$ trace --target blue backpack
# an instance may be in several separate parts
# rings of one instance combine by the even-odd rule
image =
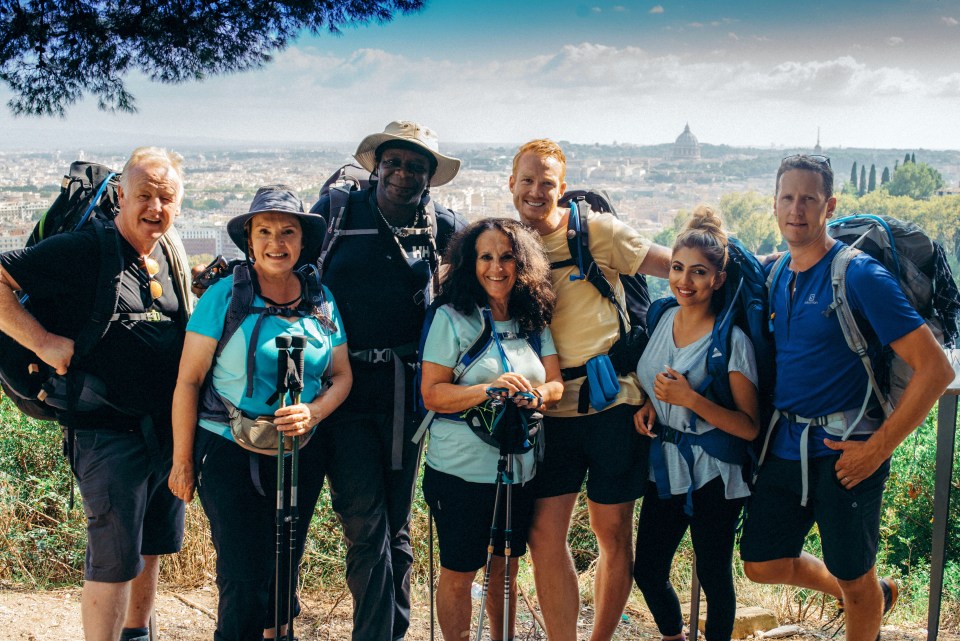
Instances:
[[[733,396],[729,383],[728,369],[731,353],[731,334],[734,326],[740,327],[754,345],[759,386],[759,423],[764,430],[772,411],[772,399],[774,383],[774,347],[772,334],[769,330],[766,275],[762,266],[753,254],[732,236],[728,244],[727,280],[722,290],[724,296],[722,307],[716,318],[707,357],[707,375],[697,392],[724,407],[735,408]],[[762,437],[751,443],[718,429],[713,429],[703,433],[685,433],[658,423],[660,441],[675,443],[691,470],[693,466],[691,445],[696,444],[718,459],[729,463],[754,466],[758,457],[753,443],[763,443]],[[669,481],[661,447],[652,447],[651,459],[660,498],[670,497]],[[648,332],[651,337],[665,310],[679,305],[674,297],[668,297],[652,302],[647,315]],[[692,491],[695,484],[691,484],[685,508],[688,514],[692,514]],[[690,428],[696,430],[697,419]]]
[[[414,380],[414,406],[418,414],[423,417],[420,425],[412,439],[415,444],[419,442],[437,414],[436,412],[425,408],[421,392],[422,376],[422,355],[431,326],[437,311],[445,302],[442,298],[432,302],[427,310],[419,341],[418,352],[419,357]],[[453,383],[457,383],[471,365],[494,345],[494,341],[513,337],[499,334],[495,337],[493,332],[494,322],[489,308],[480,310],[484,325],[469,347],[460,354],[453,371],[454,375]],[[484,420],[483,411],[475,412],[469,411],[457,414],[440,414],[441,417],[466,422],[475,433],[486,443],[499,448],[499,444],[493,436],[492,430],[494,426],[492,420]],[[537,355],[541,355],[541,334],[537,332],[519,334],[526,340]],[[489,403],[485,403],[472,410],[485,407]]]

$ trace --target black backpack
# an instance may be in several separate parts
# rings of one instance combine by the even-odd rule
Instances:
[[[626,310],[622,307],[615,295],[613,288],[593,258],[589,248],[589,229],[587,219],[589,211],[617,215],[605,192],[590,190],[573,190],[565,193],[558,205],[571,207],[571,212],[568,218],[567,241],[571,259],[551,263],[551,269],[573,266],[577,267],[581,278],[585,279],[597,289],[601,296],[609,300],[617,311],[621,336],[608,353],[615,372],[621,375],[634,371],[647,341],[646,316],[650,301],[646,280],[642,274],[630,275],[620,274],[620,280],[625,292]],[[565,381],[586,375],[586,365],[561,370]],[[580,412],[586,412],[586,386],[581,389]]]
[[[116,314],[123,263],[118,231],[112,222],[118,210],[118,196],[119,174],[102,165],[78,161],[72,163],[61,184],[61,193],[35,227],[26,243],[27,248],[57,234],[93,227],[98,241],[100,260],[95,297],[91,315],[82,326],[75,340],[75,348],[68,376],[59,376],[32,352],[0,331],[0,386],[21,412],[35,419],[54,421],[68,413],[90,411],[106,405],[125,413],[130,413],[107,399],[101,380],[82,371],[82,362],[107,332],[110,323],[119,320],[141,320],[150,314]],[[19,300],[43,324],[48,317],[61,311],[41,308],[24,295]],[[187,260],[173,249],[166,237],[160,240],[169,258],[178,262]]]
[[[575,228],[571,236],[572,216],[568,223],[568,245],[572,257],[580,256],[581,263],[590,282],[595,285],[604,297],[610,297],[610,285],[599,282],[603,275],[597,268],[589,251],[589,241],[585,210],[578,207],[580,213],[579,234]],[[639,273],[634,275],[620,274],[620,280],[625,292],[626,312],[629,318],[631,327],[639,327],[646,331],[646,314],[651,302],[645,275]],[[571,190],[564,193],[557,205],[568,206],[571,201],[586,204],[593,212],[606,213],[619,217],[605,190]],[[558,263],[551,267],[575,264],[564,261],[562,265]],[[588,269],[593,265],[593,270]]]

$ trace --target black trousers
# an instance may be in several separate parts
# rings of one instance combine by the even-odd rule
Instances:
[[[211,526],[211,536],[217,555],[216,569],[219,594],[217,627],[214,636],[215,641],[261,641],[264,628],[274,627],[276,535],[276,457],[252,454],[231,441],[198,427],[195,450],[195,468],[199,476],[198,494]],[[303,492],[304,487],[323,487],[322,444],[314,437],[301,451],[299,490],[299,519],[295,541],[294,567],[299,567],[316,496]],[[289,523],[282,531],[281,542],[284,554],[289,547]],[[287,585],[286,563],[282,563],[281,590]],[[285,462],[285,479],[290,480],[290,457]],[[294,616],[299,613],[299,605],[294,594]],[[263,491],[262,496],[254,482],[255,476]],[[287,603],[284,593],[282,603]]]
[[[679,635],[683,628],[679,599],[669,579],[673,558],[685,532],[689,526],[696,559],[696,570],[707,599],[707,615],[705,635],[709,641],[728,641],[733,629],[736,606],[732,567],[732,558],[737,522],[745,499],[726,500],[722,478],[717,477],[693,493],[693,518],[684,513],[685,494],[660,500],[655,483],[648,483],[643,500],[637,527],[634,579],[653,615],[662,636]]]
[[[353,641],[390,641],[404,638],[410,622],[410,577],[414,561],[409,530],[410,516],[422,447],[410,441],[419,424],[419,418],[412,414],[405,415],[402,470],[391,470],[392,434],[392,415],[358,413],[339,410],[324,421],[318,431],[323,447],[323,466],[329,481],[333,508],[342,524],[347,548],[346,561],[346,579],[354,601],[354,626],[352,636]],[[323,479],[313,476],[309,482],[317,486],[303,489],[312,497],[318,497]]]

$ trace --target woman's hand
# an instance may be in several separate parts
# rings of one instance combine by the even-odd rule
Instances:
[[[488,385],[488,387],[501,388],[508,390],[504,396],[512,396],[518,392],[528,392],[532,393],[533,387],[527,378],[520,374],[513,372],[507,372],[502,374],[494,381]]]
[[[180,499],[189,504],[192,500],[194,493],[194,474],[192,462],[188,460],[178,462],[174,460],[168,479],[168,487],[173,494]]]
[[[301,436],[310,432],[312,428],[320,422],[321,417],[311,408],[311,404],[303,403],[278,408],[275,413],[274,423],[278,431],[283,433],[287,436]]]
[[[685,375],[669,367],[665,367],[665,371],[656,375],[654,382],[654,392],[655,396],[658,400],[682,407],[689,407],[695,393],[690,386]]]
[[[657,436],[652,432],[656,419],[656,413],[652,403],[648,399],[645,404],[638,409],[633,418],[635,429],[640,434],[652,438]]]

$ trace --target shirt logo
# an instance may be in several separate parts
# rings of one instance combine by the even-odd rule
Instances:
[[[815,305],[817,304],[816,295],[815,293],[811,293],[808,297],[805,302],[806,305]]]

